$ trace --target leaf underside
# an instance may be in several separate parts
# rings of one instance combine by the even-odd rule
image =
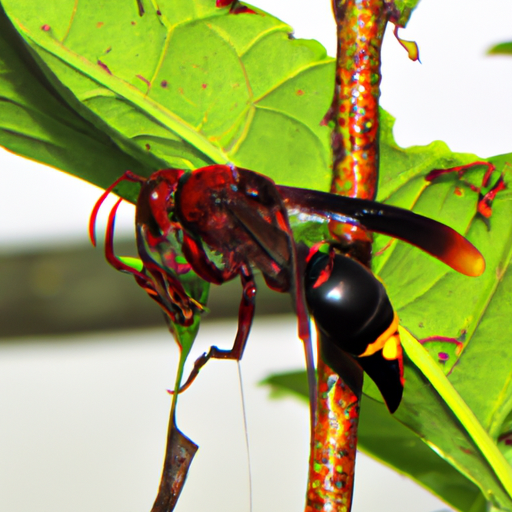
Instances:
[[[292,28],[266,13],[233,15],[210,0],[166,0],[159,2],[158,13],[148,1],[143,16],[139,15],[136,2],[104,2],[64,0],[42,3],[36,0],[2,0],[2,6],[47,79],[60,95],[60,108],[67,108],[66,101],[82,118],[79,129],[88,121],[107,135],[121,150],[141,163],[136,167],[143,176],[163,167],[193,169],[213,163],[231,163],[267,174],[277,182],[304,186],[314,182],[318,188],[327,189],[330,181],[329,156],[329,129],[320,123],[329,106],[333,87],[334,63],[317,41],[289,39]],[[48,163],[105,187],[105,177],[119,176],[126,169],[125,160],[106,172],[101,165],[96,175],[82,171],[81,161]],[[24,145],[25,124],[16,130],[22,150],[32,158],[47,162],[45,155]],[[135,188],[121,188],[122,194],[133,202]],[[53,140],[48,133],[48,145],[59,144],[61,133]],[[4,135],[0,143],[8,148],[14,144]],[[41,90],[41,83],[31,84],[32,91]],[[45,106],[36,104],[36,112]],[[0,118],[5,118],[0,104]],[[18,62],[16,72],[24,66]],[[101,161],[91,154],[91,160]]]

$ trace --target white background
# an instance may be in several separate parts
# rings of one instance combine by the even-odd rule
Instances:
[[[18,346],[9,343],[0,345],[0,510],[15,512],[137,512],[150,509],[159,478],[169,402],[165,389],[171,387],[176,349],[163,328],[159,331],[120,333],[116,336],[87,336],[69,343],[67,339],[33,340]],[[422,64],[412,63],[390,33],[384,41],[382,105],[397,118],[395,136],[401,145],[424,144],[441,138],[455,151],[471,152],[483,157],[512,151],[512,58],[484,56],[490,45],[512,39],[512,6],[508,0],[423,0],[401,37],[418,41]],[[294,369],[302,365],[302,353],[292,321],[258,320],[242,365],[251,448],[255,512],[295,512],[303,507],[307,453],[307,409],[294,401],[267,401],[267,391],[254,385],[271,370]],[[211,362],[179,406],[179,427],[201,446],[177,511],[206,510],[249,511],[248,476],[236,363]],[[99,190],[78,180],[2,151],[0,155],[0,251],[58,243],[85,242],[88,216]],[[372,461],[360,458],[354,511],[430,512],[444,507],[420,490],[409,496],[413,483],[377,468]],[[334,28],[327,0],[254,0],[255,4],[289,22],[298,37],[317,38],[334,54]],[[236,326],[212,323],[201,331],[199,352],[212,343],[230,344]],[[132,210],[126,206],[125,229],[133,230]]]

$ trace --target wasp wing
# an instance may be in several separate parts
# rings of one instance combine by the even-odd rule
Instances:
[[[307,312],[303,287],[303,270],[297,261],[296,249],[285,206],[274,208],[271,214],[262,214],[261,210],[253,207],[245,201],[233,201],[225,203],[225,206],[268,257],[259,257],[251,262],[262,271],[268,286],[281,291],[289,291],[293,297],[297,315],[299,336],[304,345],[310,396],[312,426],[314,421],[316,406],[316,380],[314,366],[314,359]],[[272,224],[269,220],[275,221],[277,225]]]
[[[368,200],[340,196],[319,191],[283,186],[277,186],[287,208],[300,210],[302,212],[349,224],[359,225],[369,230],[391,236],[412,244],[448,265],[455,270],[469,276],[480,276],[485,269],[485,262],[482,255],[468,240],[451,228],[439,222],[404,209]]]
[[[253,239],[258,245],[280,268],[291,266],[291,229],[288,231],[272,224],[257,211],[245,202],[228,203],[226,207],[232,214],[239,224]]]

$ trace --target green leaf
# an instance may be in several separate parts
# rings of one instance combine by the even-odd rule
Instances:
[[[395,10],[393,13],[393,20],[397,19],[396,20],[398,26],[405,27],[410,18],[412,12],[418,5],[420,0],[394,0],[393,2]]]
[[[456,391],[445,375],[444,370],[408,332],[402,329],[400,333],[403,346],[411,361],[421,370],[423,374],[443,400],[472,439],[508,494],[508,500],[512,495],[512,469],[501,453],[493,440],[479,422],[475,415]],[[497,505],[501,506],[500,500],[495,500],[491,488],[488,492],[489,501]],[[486,475],[478,481],[483,486]],[[453,450],[460,449],[460,446]],[[476,473],[473,468],[473,475]]]
[[[486,512],[486,502],[478,487],[440,457],[424,442],[408,428],[394,419],[389,413],[384,404],[363,395],[360,413],[358,436],[358,449],[405,474],[437,495],[456,508],[465,512]],[[267,377],[261,384],[270,386],[273,398],[279,398],[289,395],[300,398],[308,403],[308,394],[307,377],[305,371],[297,371]]]
[[[447,155],[444,144],[434,143],[423,149],[412,147],[409,151],[408,171],[402,172],[396,164],[398,150],[391,148],[382,159],[393,158],[395,165],[395,175],[383,173],[383,179],[386,183],[381,189],[381,199],[429,216],[446,223],[463,233],[480,249],[486,259],[487,269],[480,278],[469,279],[457,274],[403,243],[392,242],[374,261],[375,270],[385,281],[389,294],[402,322],[417,338],[445,337],[462,341],[462,351],[443,363],[449,379],[495,441],[501,433],[503,424],[512,409],[512,391],[509,384],[512,359],[505,342],[512,334],[512,327],[507,320],[510,311],[511,283],[510,261],[512,256],[512,207],[510,187],[498,193],[493,205],[493,213],[488,222],[476,213],[477,195],[454,174],[446,175],[429,185],[422,177],[428,169],[462,164],[478,158],[468,155]],[[512,155],[504,155],[491,159],[497,168],[492,184],[503,171],[506,184],[511,182],[510,166],[505,165],[512,160]],[[481,184],[485,168],[479,167],[467,173],[467,180],[477,185]],[[427,347],[436,361],[440,350],[450,346],[427,343]],[[382,249],[387,242],[383,236],[376,240],[377,249]],[[408,272],[402,272],[405,264]],[[442,313],[450,310],[449,316]]]
[[[361,409],[358,446],[361,450],[376,459],[399,470],[421,485],[428,489],[455,508],[465,512],[486,512],[486,501],[478,487],[455,468],[440,457],[436,453],[430,446],[408,428],[395,420],[389,413],[385,405],[363,395]],[[378,432],[375,432],[375,425],[378,425]]]
[[[509,320],[512,293],[509,266],[512,250],[512,205],[510,188],[499,192],[493,204],[493,213],[488,222],[475,212],[479,196],[455,173],[443,175],[430,184],[424,178],[431,169],[461,165],[480,160],[472,154],[453,154],[443,142],[435,142],[425,147],[399,148],[392,138],[393,118],[382,112],[381,169],[378,198],[382,201],[409,209],[448,224],[467,236],[484,254],[487,264],[486,272],[479,278],[470,278],[460,275],[412,246],[381,235],[375,237],[374,270],[383,280],[402,324],[419,340],[434,337],[442,339],[436,343],[426,343],[425,347],[447,375],[444,383],[462,398],[476,417],[480,435],[474,436],[474,424],[461,418],[456,405],[448,405],[424,375],[429,370],[422,361],[405,357],[405,392],[403,402],[394,417],[407,426],[434,449],[446,462],[435,463],[436,477],[418,470],[410,461],[430,468],[433,463],[420,444],[412,444],[406,457],[397,456],[395,452],[411,438],[401,427],[382,422],[383,409],[363,405],[360,446],[378,458],[410,475],[460,511],[483,511],[487,500],[499,510],[512,510],[510,478],[510,469],[496,449],[497,439],[505,457],[512,458],[509,439],[512,435],[512,394],[511,379],[512,355],[507,343],[512,336],[512,326]],[[512,183],[511,171],[505,164],[512,161],[512,154],[491,159],[497,168],[487,188],[491,187],[503,171],[506,184]],[[478,166],[466,173],[464,180],[480,187],[486,167]],[[383,402],[371,379],[365,379],[364,393]],[[392,450],[382,439],[388,438],[394,427],[396,435]],[[454,468],[462,473],[454,480]],[[445,482],[458,482],[452,487]],[[446,337],[455,343],[442,341]]]
[[[488,54],[493,55],[512,55],[512,42],[505,42],[496,45],[492,47],[488,50]]]
[[[427,172],[436,168],[447,168],[479,160],[475,155],[451,154],[444,143],[436,142],[422,148],[399,149],[390,138],[382,152],[382,170],[380,199],[431,217],[450,225],[468,237],[483,252],[487,265],[486,273],[473,280],[456,273],[404,243],[391,242],[385,237],[376,237],[376,255],[373,268],[387,285],[388,292],[402,324],[419,340],[434,337],[462,342],[462,351],[454,350],[455,344],[446,342],[427,343],[426,347],[434,358],[441,361],[449,381],[471,409],[487,434],[485,441],[469,439],[466,425],[462,425],[441,407],[435,391],[425,384],[424,369],[407,362],[405,399],[396,416],[430,444],[442,456],[478,485],[488,501],[501,510],[512,510],[512,502],[495,473],[498,469],[482,456],[481,451],[489,441],[496,443],[504,421],[511,410],[510,370],[512,362],[505,345],[511,334],[509,323],[504,321],[510,310],[508,275],[512,238],[510,191],[499,192],[493,205],[493,213],[488,222],[475,212],[479,196],[454,173],[442,176],[430,184],[423,179]],[[511,175],[505,164],[511,157],[506,155],[491,159],[498,169],[491,179],[492,185],[503,171],[506,183],[510,183]],[[464,179],[480,187],[486,168],[480,166],[468,172]]]
[[[103,187],[107,186],[128,167],[135,172],[144,172],[141,164],[118,148],[106,135],[76,113],[64,102],[38,68],[0,6],[0,144],[15,153],[66,171]]]
[[[64,0],[42,3],[38,0],[3,0],[2,4],[14,25],[29,46],[47,78],[74,109],[110,136],[120,148],[147,166],[146,175],[157,167],[197,168],[209,164],[230,162],[262,172],[283,184],[305,185],[314,181],[319,188],[327,189],[330,182],[330,128],[319,125],[330,104],[334,80],[334,64],[317,41],[291,39],[289,26],[265,13],[232,15],[225,9],[218,9],[212,0],[162,0],[158,12],[148,3],[144,16],[139,15],[136,2],[104,2]]]

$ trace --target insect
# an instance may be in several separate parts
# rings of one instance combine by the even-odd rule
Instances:
[[[335,250],[334,246],[329,246],[328,254],[317,250],[309,260],[305,276],[305,289],[307,305],[311,315],[314,319],[319,335],[319,342],[324,360],[336,371],[341,354],[332,350],[332,344],[348,355],[374,380],[392,414],[401,402],[404,381],[403,376],[402,351],[398,331],[398,318],[390,302],[383,284],[360,262]],[[350,374],[358,370],[347,371],[346,366],[353,362],[349,361],[341,372],[349,385]],[[352,385],[353,390],[356,394],[361,392],[356,385]]]
[[[308,347],[309,337],[308,321],[296,248],[288,217],[288,210],[297,211],[325,220],[333,220],[358,226],[407,241],[467,275],[479,275],[484,269],[483,259],[478,251],[463,237],[447,226],[405,210],[371,201],[344,197],[318,191],[275,185],[271,179],[252,171],[225,165],[213,165],[189,172],[173,169],[157,171],[146,180],[128,171],[107,190],[98,201],[91,216],[90,227],[91,239],[95,241],[94,228],[99,207],[115,185],[124,180],[140,183],[141,187],[137,203],[136,226],[138,252],[144,266],[143,272],[135,270],[113,255],[113,235],[115,216],[120,200],[111,211],[107,228],[106,257],[115,268],[133,274],[136,280],[161,307],[173,323],[186,326],[205,308],[186,292],[180,280],[180,274],[192,271],[207,282],[219,284],[240,276],[243,291],[239,312],[238,331],[231,351],[213,347],[198,360],[183,389],[193,381],[201,367],[211,358],[238,359],[242,357],[254,314],[256,289],[252,268],[258,269],[271,289],[292,294],[299,319],[299,337],[305,342],[308,364],[312,363]],[[163,246],[159,253],[162,259],[157,264],[154,253]],[[181,251],[186,261],[177,263]]]
[[[112,209],[107,224],[105,251],[107,260],[118,270],[132,274],[136,281],[163,310],[174,332],[184,327],[197,325],[197,319],[205,309],[204,299],[186,283],[194,272],[206,282],[218,284],[239,277],[242,284],[242,296],[239,309],[237,334],[230,351],[213,347],[199,358],[185,383],[179,389],[183,392],[193,381],[209,358],[242,359],[254,314],[256,290],[253,267],[261,272],[268,286],[278,291],[291,294],[297,312],[299,336],[304,343],[310,385],[312,425],[315,421],[316,383],[305,295],[303,250],[295,243],[288,216],[290,212],[300,212],[320,221],[338,221],[403,239],[438,258],[460,272],[470,275],[479,275],[484,269],[483,257],[466,239],[447,226],[405,210],[367,200],[354,199],[317,191],[277,185],[270,179],[256,172],[227,165],[213,165],[192,171],[166,169],[155,172],[147,180],[128,171],[109,187],[96,203],[90,218],[90,237],[95,244],[95,223],[101,204],[117,184],[126,180],[140,184],[136,213],[136,234],[138,253],[143,266],[137,269],[115,255],[113,247],[115,218],[120,199]],[[174,456],[167,456],[155,510],[171,510],[177,499],[195,449],[188,451],[186,466],[175,469]],[[192,443],[179,432],[174,421],[175,393],[167,449],[168,454],[183,452]]]
[[[206,282],[219,284],[240,276],[243,290],[239,311],[239,326],[232,350],[223,350],[213,347],[197,361],[191,374],[180,390],[186,389],[209,358],[241,359],[254,316],[256,289],[252,270],[253,266],[260,270],[270,288],[283,292],[290,292],[297,298],[296,305],[299,317],[299,336],[304,342],[308,364],[312,369],[313,361],[306,310],[301,286],[302,280],[298,278],[294,243],[286,208],[278,191],[271,180],[259,174],[243,169],[217,165],[190,172],[173,169],[160,170],[146,180],[128,171],[107,190],[98,201],[91,216],[90,227],[91,240],[95,241],[94,227],[98,211],[105,198],[118,183],[125,180],[141,183],[141,188],[137,202],[136,227],[138,251],[144,266],[142,271],[135,270],[116,257],[113,251],[113,230],[118,202],[109,215],[105,248],[107,260],[117,269],[134,275],[136,280],[163,309],[172,324],[190,326],[195,315],[204,309],[199,302],[187,294],[178,275],[192,270]],[[186,261],[177,265],[177,255],[182,253]],[[309,382],[314,390],[314,373]],[[156,261],[155,254],[165,256]]]

